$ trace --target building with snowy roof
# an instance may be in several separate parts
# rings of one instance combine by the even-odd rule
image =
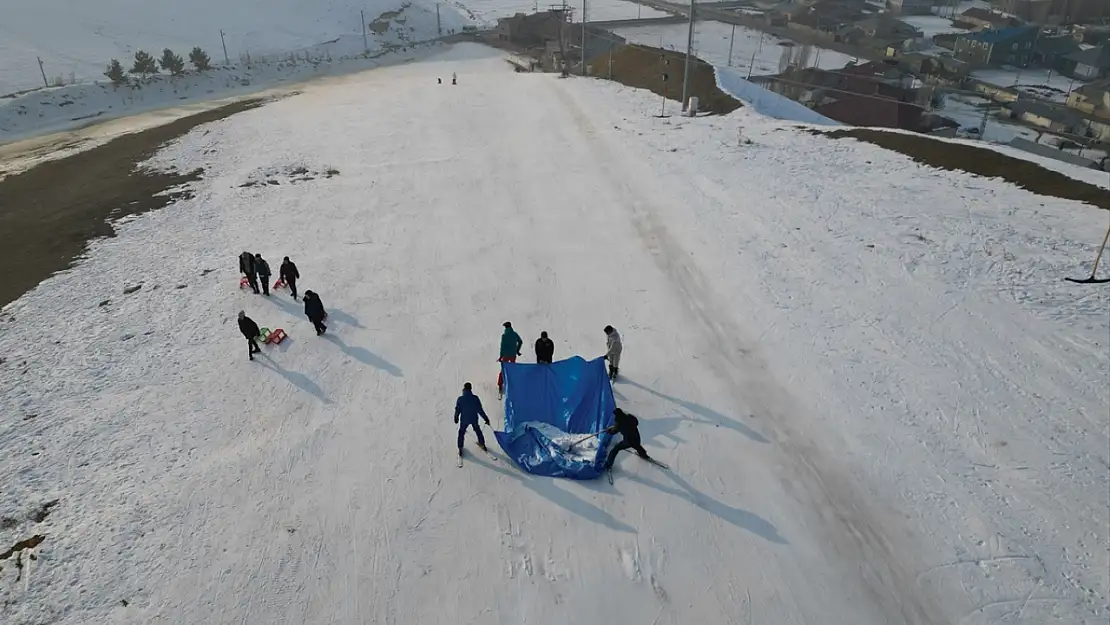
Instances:
[[[994,30],[982,31],[959,36],[955,43],[954,54],[958,59],[980,67],[1007,65],[1024,66],[1033,56],[1038,31],[1036,27],[1021,26]]]

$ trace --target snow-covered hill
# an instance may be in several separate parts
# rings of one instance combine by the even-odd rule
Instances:
[[[155,158],[153,165],[206,170],[194,197],[120,225],[118,237],[96,242],[80,265],[48,280],[0,314],[0,552],[21,546],[0,564],[0,621],[14,625],[343,623],[521,625],[748,623],[1104,625],[1109,613],[1107,291],[1061,281],[1087,272],[1107,211],[1029,193],[1002,182],[930,169],[874,146],[799,132],[744,109],[726,117],[656,119],[658,97],[607,82],[513,73],[495,52],[461,45],[434,59],[353,76],[196,130]],[[625,347],[617,404],[639,416],[647,450],[672,466],[669,473],[625,455],[611,485],[534,477],[481,455],[456,469],[451,408],[463,382],[472,381],[498,426],[503,412],[493,399],[498,333],[510,319],[529,345],[545,329],[555,339],[557,357],[600,354],[606,323],[621,329]],[[245,249],[262,253],[275,266],[288,254],[330,311],[328,335],[317,337],[290,295],[257,296],[238,289],[236,255]],[[239,309],[291,338],[251,363],[234,319]],[[456,71],[460,85],[436,84]]]
[[[226,61],[237,64],[246,57],[285,56],[292,52],[299,52],[348,35],[357,51],[362,51],[361,20],[365,17],[368,35],[398,42],[429,39],[437,35],[436,2],[429,0],[265,0],[101,0],[78,2],[67,0],[0,0],[0,95],[44,85],[37,57],[42,59],[47,80],[104,80],[103,72],[110,59],[116,58],[129,68],[136,50],[145,50],[158,57],[166,47],[184,56],[196,45],[206,50],[215,65]],[[456,6],[444,2],[440,8],[440,25],[444,30],[457,29],[470,22]]]

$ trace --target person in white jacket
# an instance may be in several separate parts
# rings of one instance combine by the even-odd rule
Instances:
[[[615,380],[618,374],[622,350],[622,343],[620,335],[611,325],[607,325],[603,330],[607,336],[607,351],[605,357],[609,365],[609,377],[611,381]]]

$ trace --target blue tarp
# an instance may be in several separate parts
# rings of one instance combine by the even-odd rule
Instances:
[[[610,434],[601,434],[597,454],[588,462],[565,453],[563,449],[535,428],[523,425],[532,421],[549,424],[569,434],[588,435],[602,430],[612,423],[615,402],[605,360],[600,358],[590,361],[576,357],[548,364],[502,363],[505,386],[505,432],[494,432],[501,448],[525,471],[538,475],[576,479],[593,479],[601,475]]]

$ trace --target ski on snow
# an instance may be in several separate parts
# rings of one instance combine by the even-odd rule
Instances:
[[[492,462],[499,462],[499,459],[491,452],[487,448],[482,450]],[[463,466],[463,455],[460,450],[457,460],[457,467],[460,468]]]
[[[640,458],[664,470],[670,470],[670,466],[653,458],[646,458],[648,459]],[[609,468],[606,472],[608,481],[611,485],[614,483],[613,474],[613,469]]]

